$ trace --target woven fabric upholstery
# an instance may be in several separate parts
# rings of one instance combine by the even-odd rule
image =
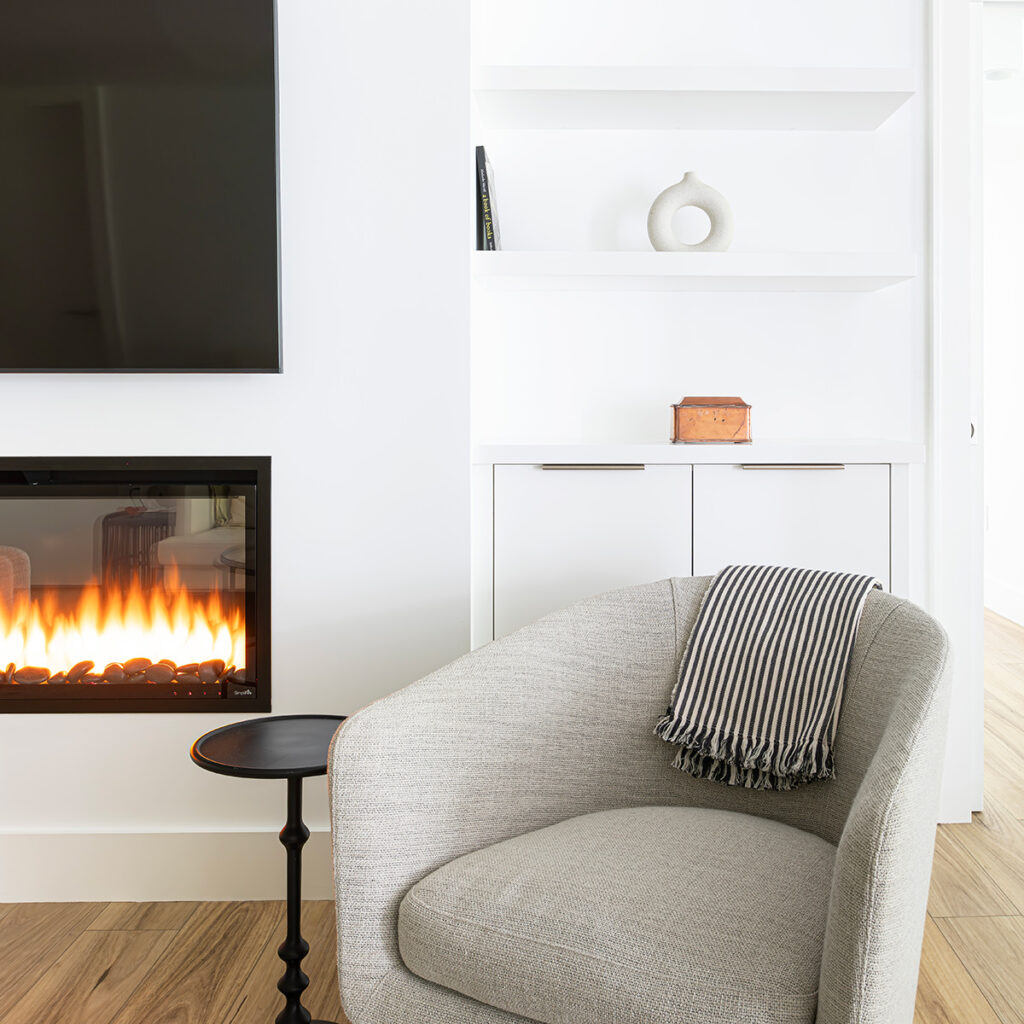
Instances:
[[[402,960],[415,974],[479,1000],[549,1024],[583,1024],[643,1021],[652,1024],[814,1024],[819,969],[836,848],[818,837],[765,819],[723,811],[674,807],[646,807],[600,812],[571,819],[458,858],[416,884],[400,904],[398,931]]]
[[[415,977],[398,956],[398,904],[415,883],[456,857],[578,815],[619,808],[653,806],[702,807],[743,812],[803,829],[838,847],[822,961],[818,1018],[821,1024],[910,1024],[931,859],[944,722],[946,640],[940,627],[917,607],[886,594],[869,595],[848,672],[835,749],[836,779],[781,792],[753,791],[695,779],[670,767],[671,750],[652,731],[665,710],[685,643],[709,578],[671,580],[620,590],[571,606],[466,656],[350,717],[334,739],[329,764],[342,1002],[352,1024],[409,1024],[466,1021],[506,1024],[516,1018]]]

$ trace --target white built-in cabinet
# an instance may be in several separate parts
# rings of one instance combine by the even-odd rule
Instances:
[[[693,466],[693,575],[713,574],[727,564],[770,564],[853,571],[875,575],[887,589],[890,585],[890,466],[830,464],[787,465],[738,464]]]
[[[876,576],[887,589],[905,593],[908,538],[903,528],[908,488],[907,464],[756,459],[711,463],[706,447],[692,463],[680,462],[687,450],[674,447],[672,462],[660,463],[634,458],[576,461],[570,459],[478,465],[477,491],[474,644],[500,637],[552,611],[603,591],[673,576],[713,574],[726,565],[744,563],[786,565],[860,572]],[[641,446],[636,455],[648,454],[658,446]]]
[[[691,573],[691,474],[689,467],[630,464],[569,466],[501,465],[494,467],[494,635],[504,635],[550,611],[590,595],[647,580]]]

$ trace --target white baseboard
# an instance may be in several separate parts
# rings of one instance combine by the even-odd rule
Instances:
[[[1024,626],[1024,589],[1018,585],[1009,584],[986,574],[984,581],[984,603],[986,607],[1001,616]]]
[[[976,798],[965,804],[961,795],[950,796],[943,792],[940,796],[938,815],[938,824],[951,824],[970,823],[973,819],[973,811],[983,809],[982,798]]]
[[[285,852],[275,832],[261,832],[66,833],[0,834],[0,902],[228,900],[285,899]],[[304,899],[333,899],[329,832],[313,832],[303,851],[302,891]]]

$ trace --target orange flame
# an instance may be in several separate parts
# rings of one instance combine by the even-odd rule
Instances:
[[[48,588],[39,596],[17,600],[13,608],[0,607],[0,656],[6,664],[47,667],[52,675],[84,661],[92,661],[101,671],[104,665],[143,656],[154,662],[165,659],[182,664],[218,659],[240,668],[245,665],[245,629],[243,611],[227,607],[217,591],[197,595],[170,581],[167,586],[143,588],[135,579],[124,594],[116,587],[101,588],[94,582],[85,587],[73,608],[62,610],[59,593]]]

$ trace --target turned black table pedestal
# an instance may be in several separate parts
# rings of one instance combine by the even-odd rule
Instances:
[[[285,1006],[276,1019],[276,1024],[330,1024],[323,1021],[312,1021],[309,1013],[301,1004],[301,995],[310,981],[299,965],[310,949],[300,932],[301,896],[301,851],[310,834],[302,820],[302,778],[326,774],[328,746],[334,733],[346,716],[298,715],[267,717],[228,725],[203,735],[192,746],[191,757],[196,764],[211,772],[237,777],[287,780],[287,819],[279,837],[287,852],[287,936],[277,952],[285,964],[285,972],[277,986],[285,998]]]

